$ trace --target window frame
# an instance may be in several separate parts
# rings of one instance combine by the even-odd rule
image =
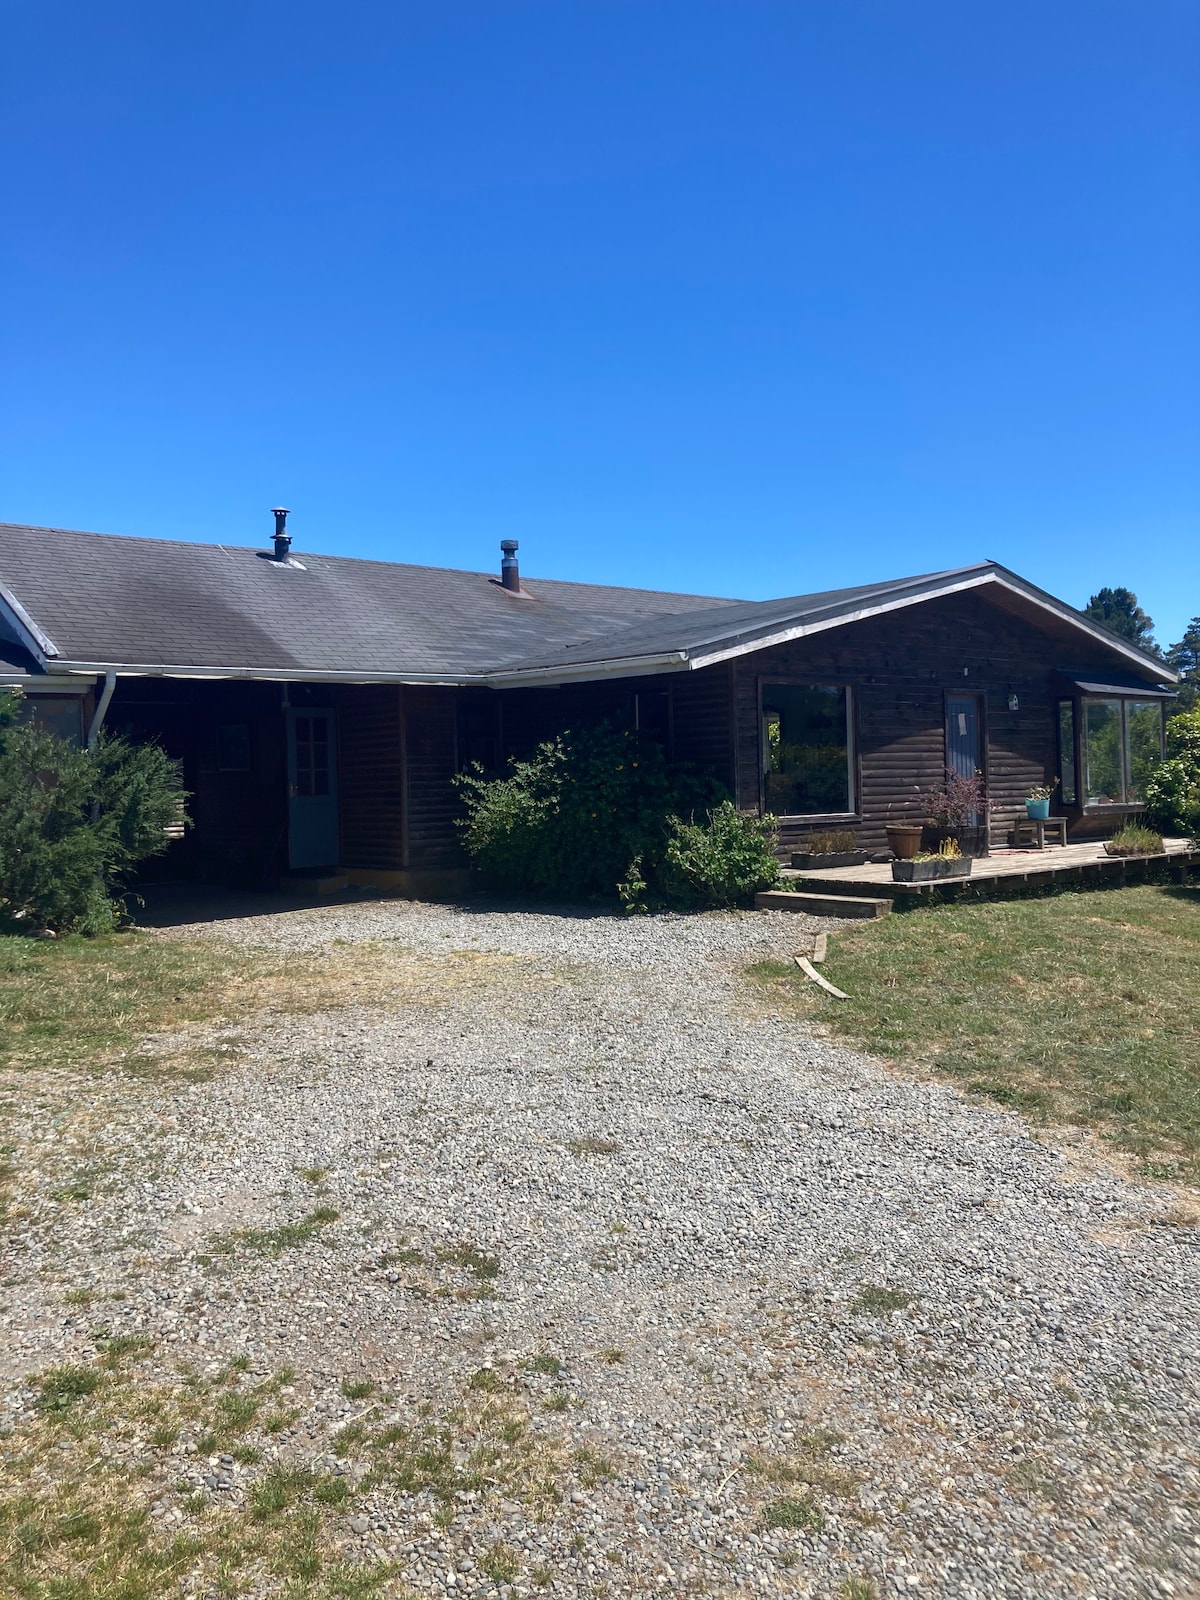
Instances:
[[[766,780],[768,768],[765,756],[764,717],[764,691],[774,687],[817,688],[832,688],[844,692],[845,700],[847,792],[850,809],[842,811],[773,813],[783,822],[811,823],[861,821],[857,764],[856,714],[857,697],[854,686],[848,682],[827,678],[789,675],[759,677],[758,682],[758,706],[756,732],[760,815],[766,812]]]
[[[1144,809],[1146,800],[1129,798],[1132,782],[1132,755],[1130,741],[1129,709],[1133,706],[1157,706],[1159,717],[1159,742],[1160,760],[1165,752],[1165,702],[1159,697],[1132,691],[1126,694],[1080,695],[1072,697],[1059,697],[1060,704],[1069,699],[1073,709],[1075,750],[1074,757],[1076,792],[1074,807],[1084,813],[1103,814]],[[1088,705],[1116,705],[1119,710],[1118,752],[1121,768],[1121,799],[1109,801],[1091,798],[1090,794]],[[1060,744],[1058,772],[1060,785],[1063,777],[1062,752]]]

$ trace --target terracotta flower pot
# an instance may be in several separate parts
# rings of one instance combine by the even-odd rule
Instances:
[[[896,858],[908,861],[920,851],[924,828],[922,823],[906,823],[902,824],[887,824],[886,829],[888,847]]]

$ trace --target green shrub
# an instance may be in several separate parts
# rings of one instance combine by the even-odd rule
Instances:
[[[775,818],[744,815],[727,799],[709,812],[704,823],[670,818],[668,840],[659,878],[659,892],[664,903],[679,908],[721,908],[752,904],[755,892],[772,887],[779,879],[779,865],[774,853],[776,834]]]
[[[133,746],[118,738],[101,736],[92,750],[82,749],[31,723],[16,725],[17,698],[10,694],[0,699],[0,932],[97,932],[111,929],[122,908],[116,897],[132,867],[167,847],[166,827],[180,820],[184,795],[177,764],[156,746]]]
[[[1193,710],[1170,717],[1166,726],[1166,759],[1158,765],[1146,783],[1147,819],[1168,833],[1200,837],[1200,706]]]
[[[658,744],[606,723],[599,727],[564,733],[540,746],[528,761],[513,761],[508,777],[488,779],[480,768],[461,774],[457,780],[465,811],[461,824],[466,851],[488,881],[500,888],[561,899],[618,898],[631,910],[671,904],[690,906],[735,904],[748,899],[769,869],[772,883],[778,870],[768,847],[772,829],[758,819],[740,817],[715,779],[692,769],[667,762]]]

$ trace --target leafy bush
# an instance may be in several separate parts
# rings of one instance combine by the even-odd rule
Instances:
[[[1193,710],[1170,717],[1166,726],[1166,759],[1159,764],[1146,782],[1147,820],[1167,832],[1200,838],[1200,706]]]
[[[167,827],[180,821],[184,796],[177,764],[156,746],[133,746],[116,737],[101,736],[92,750],[82,749],[31,723],[16,725],[17,696],[9,694],[0,701],[0,932],[98,932],[111,929],[122,908],[115,897],[135,864],[167,848]]]
[[[664,903],[681,908],[722,908],[751,904],[755,893],[772,887],[778,880],[779,865],[774,853],[776,830],[774,818],[741,814],[727,799],[709,812],[703,824],[672,817],[669,824],[670,832],[657,887]]]
[[[562,899],[620,898],[629,910],[664,904],[730,904],[753,893],[736,887],[744,878],[761,875],[764,827],[757,819],[742,818],[730,804],[721,785],[708,775],[666,761],[659,745],[608,724],[568,732],[540,745],[529,760],[512,762],[508,777],[488,779],[479,767],[460,775],[457,781],[466,812],[461,822],[465,847],[474,864],[496,887]],[[778,868],[771,857],[772,882]]]

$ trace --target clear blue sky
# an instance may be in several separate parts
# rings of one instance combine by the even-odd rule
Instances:
[[[4,215],[0,514],[11,520],[249,544],[266,539],[271,505],[289,504],[298,548],[492,569],[500,537],[519,537],[525,572],[764,597],[995,557],[1077,604],[1104,582],[1134,587],[1168,643],[1200,607],[1200,9],[1193,0],[887,0],[493,0],[489,3],[236,0],[37,4],[6,6],[0,181]]]

